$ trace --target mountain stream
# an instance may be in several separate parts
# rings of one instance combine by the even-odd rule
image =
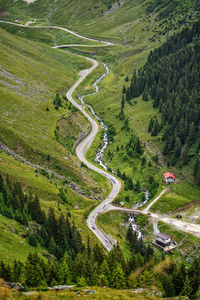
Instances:
[[[79,99],[83,105],[87,106],[90,110],[93,116],[97,119],[100,124],[101,128],[104,129],[103,144],[103,145],[97,153],[95,158],[95,162],[99,163],[100,166],[107,170],[107,168],[105,164],[103,162],[103,154],[108,144],[108,139],[107,132],[108,128],[107,127],[103,122],[103,120],[98,117],[95,112],[93,108],[89,105],[85,103],[83,99],[86,97],[93,95],[94,95],[99,92],[99,88],[97,84],[109,73],[109,69],[107,65],[103,63],[104,67],[105,67],[106,71],[103,75],[94,82],[93,87],[95,88],[95,92],[90,94],[84,95],[79,97]]]

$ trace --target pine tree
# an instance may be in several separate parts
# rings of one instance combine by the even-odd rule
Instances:
[[[176,158],[180,157],[181,151],[182,146],[181,141],[179,137],[177,137],[175,142],[174,149],[174,154],[175,158]]]
[[[128,262],[128,265],[130,272],[134,271],[137,267],[137,261],[135,252],[133,251],[131,255],[131,257]]]
[[[136,147],[136,151],[139,155],[140,154],[142,153],[141,149],[141,145],[139,137],[137,138]]]
[[[16,197],[17,194],[20,200],[21,209],[23,209],[25,202],[25,197],[24,193],[22,189],[21,183],[18,181],[14,183],[14,188],[13,193]]]
[[[125,103],[124,95],[122,95],[121,107],[123,111]]]
[[[100,272],[104,277],[105,278],[106,278],[110,286],[111,278],[111,273],[109,269],[109,267],[107,262],[108,261],[104,259],[103,263],[102,263],[100,268]]]
[[[41,224],[42,219],[41,214],[42,214],[39,198],[37,194],[35,194],[35,195],[30,201],[29,199],[28,208],[29,214],[30,214],[33,220],[40,224]]]
[[[144,287],[148,287],[152,285],[153,281],[153,277],[151,272],[147,270],[146,269],[140,277],[140,281],[139,279],[141,285]]]
[[[77,287],[85,287],[87,285],[85,279],[85,277],[83,276],[79,277],[77,277]]]
[[[52,236],[54,239],[55,241],[57,238],[57,221],[55,215],[54,209],[51,207],[50,206],[48,217],[48,232],[50,237]]]
[[[181,295],[190,297],[192,290],[192,288],[190,284],[190,280],[188,276],[189,275],[186,275],[186,279],[185,277],[183,288],[181,292]]]
[[[103,263],[105,257],[102,247],[101,247],[96,243],[94,247],[93,248],[93,257],[95,261],[96,261],[99,266]]]
[[[143,95],[142,100],[147,101],[149,100],[148,91],[146,88],[143,93]]]
[[[184,262],[182,262],[179,268],[176,269],[173,273],[173,281],[175,289],[175,295],[179,295],[181,292],[183,288],[185,279],[186,277],[186,267]]]
[[[127,240],[129,244],[131,244],[133,240],[133,229],[131,224],[130,223],[127,231],[126,234],[126,240]]]
[[[173,297],[175,294],[175,290],[174,285],[172,280],[172,276],[171,275],[168,275],[164,277],[163,275],[162,281],[162,285],[164,289],[165,292],[164,296],[167,297]]]
[[[127,93],[126,92],[126,88],[124,84],[122,91],[123,94]]]
[[[149,123],[148,130],[149,134],[151,132],[154,124],[154,120],[151,118]]]
[[[198,160],[198,156],[195,161],[194,169],[193,174],[195,178],[197,175],[200,163],[199,158]]]
[[[199,187],[200,185],[200,166],[199,166],[196,178],[196,183]]]
[[[29,244],[34,247],[37,247],[37,240],[35,236],[36,235],[30,232],[29,234],[28,241]]]
[[[2,174],[0,174],[0,192],[1,194],[4,190],[4,182]]]
[[[50,286],[54,286],[55,285],[59,282],[59,278],[58,271],[55,264],[52,261],[49,266],[48,271],[46,277],[47,284]]]
[[[22,272],[24,272],[24,268],[23,264],[19,261],[17,261],[15,260],[13,264],[12,273],[12,281],[15,282],[19,282],[20,280],[21,274],[22,276]]]
[[[192,143],[193,145],[193,143],[195,139],[195,127],[193,122],[191,123],[190,124],[189,129],[189,133],[188,138],[190,146]]]
[[[107,288],[109,285],[109,283],[107,278],[104,274],[100,274],[98,277],[98,285],[102,287],[106,286]]]
[[[45,278],[42,270],[40,264],[41,266],[41,262],[39,258],[37,253],[32,253],[34,254],[29,253],[25,266],[25,272],[26,278],[25,282],[27,286],[32,287],[36,287],[43,284],[45,285]]]
[[[140,182],[138,179],[136,185],[135,189],[137,193],[140,193],[141,191],[141,187]]]
[[[89,285],[93,285],[93,270],[90,260],[87,258],[85,258],[84,262],[83,271],[83,275],[86,280],[86,283]]]
[[[92,252],[92,248],[90,243],[90,239],[88,235],[87,242],[87,248],[86,248],[88,260],[90,257]]]
[[[77,277],[81,277],[83,275],[84,261],[83,255],[80,253],[78,253],[78,254],[75,261],[75,268]]]
[[[195,259],[195,260],[192,264],[188,270],[188,274],[187,274],[189,278],[191,287],[192,287],[192,291],[191,294],[193,295],[197,292],[198,288],[200,285],[200,263],[198,259]]]
[[[59,279],[59,283],[62,284],[70,284],[71,282],[71,277],[68,265],[65,259],[64,260],[63,259],[59,265],[58,271]]]
[[[62,249],[63,253],[67,250],[69,249],[68,242],[67,244],[66,231],[67,231],[66,228],[66,224],[65,219],[63,214],[61,213],[60,217],[59,218],[57,224],[58,222],[58,227],[59,229],[57,233],[57,237],[56,241],[58,246]]]
[[[153,125],[151,133],[152,136],[157,136],[160,130],[160,126],[158,121],[157,118],[156,118]]]
[[[126,101],[129,102],[130,102],[131,98],[130,88],[128,87],[126,91]]]
[[[122,269],[118,263],[117,265],[114,269],[112,273],[111,280],[111,286],[114,288],[120,289],[124,289],[126,285],[126,281],[123,270]]]
[[[50,253],[55,255],[56,253],[57,246],[53,237],[54,236],[51,236],[48,247]]]
[[[136,289],[138,285],[138,280],[135,274],[133,272],[128,278],[128,286],[133,289]]]
[[[182,147],[181,152],[181,158],[182,162],[184,165],[188,164],[189,160],[189,152],[188,154],[189,150],[187,144],[186,144]]]

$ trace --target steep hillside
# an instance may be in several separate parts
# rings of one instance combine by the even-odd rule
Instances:
[[[72,51],[79,51],[96,55],[97,59],[106,62],[111,70],[108,76],[99,84],[104,87],[98,94],[87,99],[87,102],[93,105],[98,114],[104,121],[109,128],[110,142],[105,155],[105,161],[113,171],[125,179],[125,189],[117,201],[131,199],[126,205],[130,205],[142,198],[142,194],[135,191],[134,195],[131,191],[138,181],[138,186],[149,189],[152,197],[161,188],[163,173],[168,170],[167,161],[162,153],[164,145],[160,136],[151,136],[148,132],[149,121],[156,115],[156,119],[161,123],[161,114],[152,106],[150,101],[144,103],[141,96],[130,103],[125,102],[122,115],[121,116],[122,102],[122,92],[123,86],[127,91],[130,84],[127,80],[133,77],[134,71],[142,67],[145,63],[151,50],[165,42],[168,36],[186,25],[191,26],[198,17],[199,13],[198,1],[157,1],[123,1],[120,5],[111,1],[87,1],[83,2],[75,1],[43,1],[39,0],[29,5],[23,1],[18,1],[4,7],[5,12],[3,20],[14,20],[14,14],[23,24],[27,21],[34,20],[33,26],[39,24],[47,24],[47,15],[51,24],[63,25],[89,36],[113,40],[117,42],[114,47],[107,48],[75,47]],[[44,42],[49,44],[74,43],[74,38],[49,29],[41,30],[26,28],[21,29],[9,24],[1,24],[5,29],[15,34]],[[185,178],[193,181],[193,160],[191,163],[184,166],[183,171],[172,166],[170,170],[178,175],[178,179]],[[88,80],[79,89],[77,93],[77,100],[80,93],[88,93],[92,90],[91,85],[94,78],[93,73]],[[134,152],[137,137],[140,137],[141,150]],[[89,158],[94,158],[94,149],[88,153]],[[76,39],[76,43],[82,44],[84,40]],[[151,174],[155,177],[152,184]],[[57,134],[62,138],[62,133]]]
[[[168,0],[140,1],[123,1],[120,5],[115,1],[56,1],[38,0],[30,4],[20,0],[15,2],[1,1],[1,16],[3,20],[14,21],[18,24],[32,21],[35,29],[0,23],[7,32],[1,31],[3,56],[1,80],[2,116],[2,130],[1,141],[7,146],[33,164],[34,168],[20,164],[17,160],[1,152],[3,172],[24,181],[27,190],[31,187],[35,190],[39,189],[39,194],[50,201],[42,203],[47,210],[52,200],[62,199],[62,209],[70,208],[73,217],[87,215],[91,205],[95,204],[94,198],[102,199],[109,187],[105,181],[79,164],[74,156],[73,147],[75,140],[83,133],[89,130],[86,120],[71,106],[63,95],[75,79],[80,70],[89,66],[85,59],[71,55],[66,51],[52,49],[45,45],[66,44],[81,44],[67,51],[92,55],[109,66],[110,72],[100,83],[100,90],[97,94],[84,99],[92,105],[97,113],[104,121],[108,128],[109,141],[104,160],[110,172],[116,173],[124,182],[124,188],[116,200],[116,204],[122,201],[129,207],[145,198],[141,188],[149,189],[151,199],[162,189],[162,176],[170,167],[170,171],[175,173],[178,180],[182,180],[183,188],[190,186],[193,191],[190,201],[198,199],[199,189],[194,185],[193,170],[193,159],[186,166],[169,166],[162,152],[164,144],[161,134],[152,136],[148,131],[148,126],[151,119],[161,124],[161,115],[156,105],[152,106],[152,101],[143,101],[141,93],[132,94],[130,84],[138,70],[144,66],[151,51],[165,42],[168,37],[185,26],[191,27],[199,15],[198,1],[172,1]],[[39,29],[34,25],[49,25],[65,26],[86,36],[115,41],[114,45],[107,47],[91,47],[93,43],[88,41],[86,47],[81,46],[84,40],[50,28]],[[103,70],[102,64],[98,70],[89,76],[76,91],[77,102],[80,94],[89,93],[95,90],[90,86]],[[89,158],[93,160],[95,151],[101,142],[102,133],[98,135],[98,139],[88,154]],[[182,205],[187,203],[187,193],[181,197],[175,188],[176,197]],[[36,164],[43,166],[42,171],[35,172]],[[76,204],[81,209],[76,212],[71,208]],[[78,218],[79,225],[87,231],[82,223]],[[53,171],[55,175],[50,175],[49,170]],[[31,38],[39,43],[32,43]],[[13,171],[13,165],[18,172]]]
[[[136,31],[143,35],[143,30],[148,31],[148,38],[154,38],[167,34],[171,31],[176,30],[185,24],[191,22],[198,17],[199,9],[199,5],[197,0],[187,1],[175,0],[177,1],[167,0],[156,0],[152,1],[130,0],[118,1],[110,0],[104,1],[100,0],[96,1],[90,0],[84,1],[46,0],[38,0],[29,4],[22,0],[15,1],[7,1],[1,0],[1,15],[3,19],[11,21],[18,20],[23,23],[34,20],[37,25],[42,24],[61,25],[73,29],[81,33],[94,37],[110,39],[122,42],[132,42],[139,37]],[[143,28],[143,23],[145,23],[145,28]]]
[[[163,130],[162,140],[166,142],[163,150],[163,154],[171,154],[171,164],[175,165],[180,158],[183,164],[189,163],[189,156],[197,155],[200,147],[199,140],[200,133],[199,130],[200,110],[199,103],[199,96],[200,92],[198,83],[200,79],[198,74],[199,66],[199,57],[200,53],[199,46],[200,22],[196,22],[191,29],[187,28],[170,38],[160,47],[151,52],[144,67],[138,71],[138,77],[135,73],[132,79],[130,88],[131,92],[131,97],[136,97],[143,93],[143,100],[148,101],[149,97],[153,99],[153,106],[158,109],[162,116],[162,120],[161,124],[155,119],[151,119],[149,125],[148,130],[152,136],[157,136],[160,131]]]
[[[192,27],[199,15],[199,1],[163,0],[127,0],[123,1],[105,0],[72,1],[64,0],[38,0],[30,4],[22,0],[12,1],[1,0],[1,19],[21,24],[31,21],[34,28],[22,27],[7,23],[0,23],[1,52],[0,87],[1,128],[0,143],[0,226],[0,238],[1,248],[0,277],[8,281],[19,281],[28,288],[44,289],[57,284],[72,284],[78,285],[71,292],[57,292],[60,298],[86,296],[85,286],[99,286],[92,297],[97,298],[150,298],[187,296],[195,299],[199,297],[200,282],[199,239],[163,223],[159,213],[175,217],[181,212],[182,220],[195,224],[200,222],[199,201],[200,195],[198,183],[200,179],[199,140],[199,27]],[[99,84],[99,92],[83,99],[93,106],[95,111],[108,127],[108,145],[103,158],[108,170],[121,178],[123,188],[115,201],[116,205],[131,207],[138,202],[145,201],[144,191],[148,190],[150,200],[163,190],[163,173],[170,171],[176,175],[177,181],[152,207],[161,220],[152,220],[150,213],[135,217],[145,238],[138,238],[131,226],[126,226],[126,214],[110,211],[99,216],[97,223],[106,233],[121,243],[122,251],[118,242],[107,255],[86,226],[85,221],[89,213],[108,193],[111,187],[107,181],[91,171],[75,157],[74,144],[90,130],[87,120],[66,98],[66,92],[78,78],[79,71],[91,67],[90,62],[75,54],[91,55],[109,67],[109,73]],[[165,255],[161,250],[150,246],[157,229],[171,235],[172,241],[180,247]],[[102,63],[86,78],[76,90],[73,96],[81,106],[79,96],[94,92],[93,82],[105,71]],[[112,45],[102,47],[102,42],[96,48],[95,41],[86,41],[82,38],[50,27],[54,25],[65,26],[86,36],[115,41]],[[102,144],[103,130],[101,130],[86,157],[93,162],[98,147]],[[74,44],[67,51],[50,48],[57,44]],[[133,289],[142,288],[142,295],[137,295],[134,290],[114,293],[112,289]],[[53,298],[56,293],[47,292],[32,297]],[[34,25],[50,25],[42,29]],[[49,256],[48,261],[41,256]]]
[[[15,37],[1,29],[1,73],[0,78],[1,116],[0,121],[1,131],[0,140],[1,144],[0,161],[1,172],[10,175],[21,182],[27,191],[37,192],[42,201],[43,208],[47,209],[52,204],[58,212],[57,200],[60,201],[61,209],[72,209],[72,216],[80,215],[80,224],[85,211],[105,195],[110,187],[104,179],[84,168],[80,168],[80,164],[74,155],[73,143],[90,129],[86,120],[78,111],[73,109],[63,95],[73,82],[75,75],[82,69],[89,67],[89,63],[85,59],[71,55],[66,52],[57,50],[41,44]],[[58,96],[61,102],[59,108],[54,104]],[[76,204],[79,211],[73,209]]]

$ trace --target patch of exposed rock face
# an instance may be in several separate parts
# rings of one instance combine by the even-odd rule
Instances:
[[[119,1],[113,4],[111,8],[105,11],[104,14],[105,15],[109,14],[115,11],[121,6],[125,3],[126,0],[121,0],[123,1]]]
[[[0,74],[8,79],[14,81],[16,84],[21,85],[26,85],[26,83],[20,78],[19,78],[7,71],[0,65]]]
[[[2,283],[8,286],[14,290],[12,291],[22,291],[26,289],[21,285],[22,284],[16,283],[8,282],[4,282]]]

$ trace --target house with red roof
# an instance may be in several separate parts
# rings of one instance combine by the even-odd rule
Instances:
[[[176,179],[174,174],[173,174],[169,172],[168,172],[164,174],[164,180],[166,184],[170,184],[174,183]]]

